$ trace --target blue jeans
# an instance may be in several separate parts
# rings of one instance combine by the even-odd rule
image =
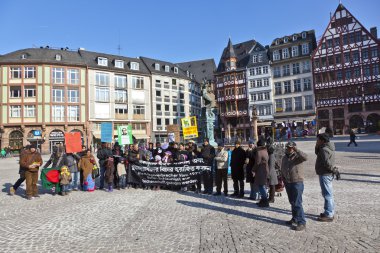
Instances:
[[[106,167],[102,166],[100,169],[100,187],[101,189],[104,188],[104,178],[105,180],[104,176],[105,178]]]
[[[72,180],[70,186],[70,190],[74,189],[78,189],[78,187],[80,176],[80,172],[78,171],[79,172],[75,172],[71,173],[72,177]]]
[[[126,176],[125,174],[120,176],[119,177],[118,187],[120,188],[123,188],[123,190],[126,186]]]
[[[259,190],[261,197],[261,199],[265,201],[266,199],[267,201],[267,192],[265,186],[266,185],[259,185]]]
[[[329,217],[333,217],[334,215],[334,207],[333,188],[332,183],[333,179],[333,175],[321,175],[323,176],[319,176],[319,178],[321,189],[322,195],[324,198],[324,214]]]
[[[250,183],[250,198],[252,198],[256,200],[259,199],[259,194],[256,190],[254,184],[255,183]]]
[[[306,224],[305,216],[302,204],[302,196],[304,188],[304,186],[303,182],[298,182],[294,183],[285,183],[285,187],[288,197],[289,202],[291,205],[292,215],[292,219],[298,224]]]
[[[69,185],[61,185],[61,192],[68,192],[69,190]]]

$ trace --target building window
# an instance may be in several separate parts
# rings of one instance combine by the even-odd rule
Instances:
[[[309,96],[305,96],[305,110],[309,110],[313,109],[313,96],[311,95],[307,95]]]
[[[25,98],[29,98],[36,97],[36,88],[33,86],[25,86],[24,89],[24,96]]]
[[[267,79],[263,79],[264,86],[267,87],[269,86],[269,79],[265,78]]]
[[[127,107],[115,107],[115,113],[118,114],[128,114],[128,110]]]
[[[365,77],[369,77],[370,75],[370,67],[371,66],[367,65],[366,66],[365,65],[363,69],[364,75]]]
[[[64,102],[64,90],[62,89],[54,89],[52,90],[53,94],[53,102],[60,103]]]
[[[115,90],[115,103],[126,103],[127,101],[127,91],[125,90]]]
[[[116,74],[114,78],[115,86],[116,88],[125,89],[127,86],[127,77],[125,76],[117,75]]]
[[[276,112],[282,112],[283,110],[283,100],[281,99],[276,99],[275,102],[276,108]]]
[[[69,122],[79,122],[79,106],[68,106],[67,111],[67,117]]]
[[[65,77],[64,74],[64,68],[54,68],[52,69],[53,77],[53,83],[56,84],[63,84],[64,82]]]
[[[258,56],[258,62],[262,62],[263,60],[263,55],[260,53]]]
[[[101,102],[109,102],[110,97],[110,93],[109,88],[103,87],[97,87],[95,88],[96,92],[96,101]]]
[[[307,34],[305,33],[307,32],[302,32],[302,39],[305,39]]]
[[[160,126],[162,125],[162,119],[161,118],[157,118],[156,121],[157,125]]]
[[[34,118],[35,116],[35,105],[25,105],[24,108],[24,117],[29,118]]]
[[[288,41],[288,37],[284,37],[284,43],[287,43]]]
[[[160,71],[160,64],[159,63],[155,63],[155,69],[156,71]]]
[[[357,50],[352,53],[353,59],[353,61],[359,61],[359,51]]]
[[[20,79],[21,77],[21,72],[22,74],[21,67],[12,67],[10,68],[11,70],[11,79]]]
[[[261,75],[262,74],[262,70],[261,67],[256,67],[256,75]]]
[[[132,88],[135,89],[144,89],[144,78],[142,77],[132,76]]]
[[[338,81],[342,80],[343,76],[342,75],[342,71],[341,70],[337,70],[336,74],[337,78]]]
[[[372,75],[379,75],[379,64],[373,64],[372,67]]]
[[[289,49],[287,48],[283,48],[282,51],[282,58],[285,59],[289,58]]]
[[[279,50],[275,50],[274,52],[273,50],[273,60],[275,61],[280,60],[280,55]]]
[[[64,120],[64,106],[62,105],[53,105],[52,108],[52,118],[53,122],[63,122]]]
[[[109,75],[108,73],[96,72],[96,85],[101,86],[109,86]]]
[[[351,53],[347,52],[345,53],[344,54],[344,59],[345,63],[349,63],[351,59],[350,58],[350,54]]]
[[[360,78],[360,68],[359,67],[355,67],[354,70],[354,77],[358,78],[359,76]]]
[[[68,102],[71,103],[79,103],[79,90],[73,89],[69,89],[68,92]]]
[[[124,68],[124,61],[122,60],[115,60],[115,67],[118,68]]]
[[[297,39],[297,35],[293,35],[293,41],[296,41]]]
[[[372,47],[371,50],[371,57],[374,58],[378,57],[378,51],[377,47]]]
[[[308,61],[304,61],[302,66],[303,70],[303,73],[310,72],[310,62]]]
[[[20,118],[21,116],[21,106],[19,105],[14,105],[10,106],[10,117],[13,118]]]
[[[288,63],[287,65],[283,65],[283,76],[289,76],[290,74],[290,66]]]
[[[254,76],[255,74],[254,68],[250,68],[249,70],[249,74],[250,76]]]
[[[10,86],[10,98],[21,98],[22,94],[21,96],[21,87],[19,86]]]
[[[178,68],[176,67],[174,67],[174,73],[178,74]]]
[[[293,63],[293,75],[301,73],[300,72],[300,64],[298,63]]]
[[[305,55],[309,54],[309,44],[302,44],[302,54]]]
[[[253,55],[253,63],[257,63],[258,60],[258,56],[257,55]]]
[[[145,106],[143,105],[133,105],[133,113],[135,114],[144,115],[145,113]]]
[[[281,95],[282,93],[282,87],[281,82],[276,82],[275,85],[275,95]]]
[[[24,67],[24,78],[27,79],[31,79],[35,78],[35,71],[36,73],[35,67],[31,67],[29,65],[28,67]]]
[[[160,90],[156,90],[156,97],[161,97],[161,91]]]
[[[162,109],[162,105],[160,104],[156,104],[156,111],[161,111]]]
[[[60,54],[56,54],[55,57],[55,58],[57,61],[61,61],[62,60],[62,56]]]
[[[108,59],[103,57],[98,57],[97,62],[98,60],[98,65],[103,66],[108,66]]]
[[[167,65],[165,65],[165,72],[169,72],[170,71],[170,67]]]
[[[347,69],[346,71],[345,69],[345,79],[347,80],[351,79],[351,69]]]
[[[68,84],[79,84],[79,70],[77,69],[69,69],[68,68],[67,73]]]
[[[263,66],[263,74],[268,74],[269,68],[268,66]]]
[[[362,49],[362,58],[363,60],[368,59],[369,54],[368,53],[368,49]]]
[[[262,81],[263,80],[259,79],[257,80],[256,81],[256,87],[263,87],[262,82]]]
[[[166,118],[165,120],[165,124],[166,126],[170,124],[170,119]]]
[[[177,113],[177,105],[173,105],[172,109],[174,113]]]
[[[297,57],[299,55],[298,50],[298,46],[293,46],[292,49],[292,57]]]
[[[274,69],[274,74],[273,72],[274,76],[275,77],[281,77],[281,71],[280,67],[274,67],[273,71]]]
[[[170,111],[170,106],[169,105],[165,105],[165,111],[168,112]]]
[[[302,97],[295,97],[294,100],[295,107],[295,111],[301,111],[302,109]]]
[[[294,92],[299,92],[303,91],[301,89],[301,80],[299,79],[295,79],[297,80],[293,80],[294,88]]]
[[[285,110],[286,112],[290,112],[293,111],[292,104],[292,98],[286,98],[285,101]]]
[[[312,89],[311,84],[311,79],[309,78],[304,78],[303,81],[304,91],[307,91]]]
[[[291,82],[289,81],[285,81],[284,84],[285,95],[287,93],[291,93]]]
[[[131,62],[130,66],[131,64],[131,70],[139,70],[139,63],[135,62]]]

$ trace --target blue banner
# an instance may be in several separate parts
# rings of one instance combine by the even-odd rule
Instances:
[[[113,130],[112,123],[108,122],[104,123],[101,123],[101,142],[112,143],[113,139]]]

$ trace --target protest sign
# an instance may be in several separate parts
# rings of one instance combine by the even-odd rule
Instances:
[[[188,139],[197,138],[198,136],[198,132],[197,125],[196,116],[191,116],[193,117],[186,117],[181,119],[183,132],[184,139]]]
[[[113,127],[111,122],[104,122],[102,123],[101,124],[101,142],[112,143],[113,137]]]
[[[82,146],[81,133],[79,132],[70,132],[64,134],[66,150],[66,153],[72,153],[81,152],[82,150]]]
[[[118,141],[119,145],[126,145],[133,144],[132,131],[132,127],[131,125],[128,125],[124,126],[118,126],[118,130],[117,128],[118,134]]]

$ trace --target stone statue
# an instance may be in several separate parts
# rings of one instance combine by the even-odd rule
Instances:
[[[204,100],[204,105],[205,105],[202,111],[205,111],[204,116],[205,118],[203,119],[206,124],[206,132],[204,137],[210,138],[209,139],[209,141],[210,145],[215,146],[217,145],[214,138],[214,134],[215,122],[216,118],[214,113],[213,110],[216,106],[215,99],[215,94],[212,93],[210,85],[208,84],[206,79],[203,80],[202,89],[202,96]]]
[[[251,110],[252,110],[252,115],[251,113],[252,117],[253,118],[258,116],[257,111],[257,109],[255,105],[254,104]]]

